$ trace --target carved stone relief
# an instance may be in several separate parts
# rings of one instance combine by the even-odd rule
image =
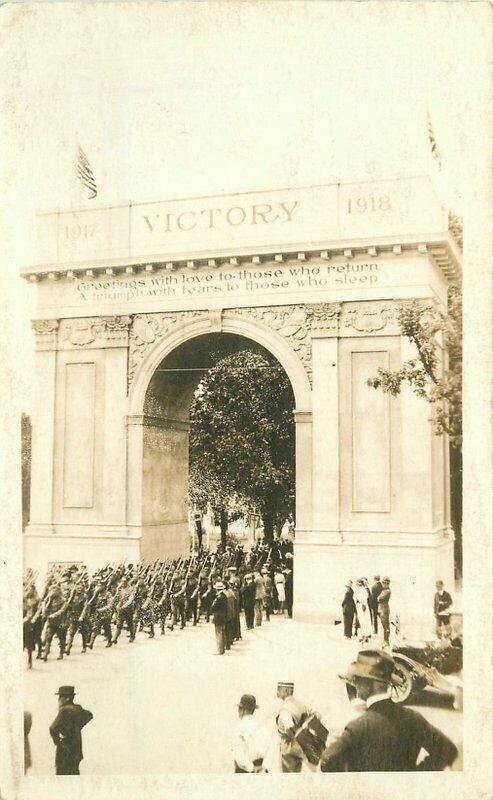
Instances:
[[[117,316],[61,320],[59,338],[59,343],[61,347],[69,345],[81,347],[95,346],[99,347],[116,346],[126,346],[128,342],[128,331],[131,320],[129,315]]]
[[[51,320],[32,320],[32,328],[35,334],[35,339],[36,349],[43,350],[56,349],[57,332],[59,325],[59,320],[55,319]]]
[[[197,318],[205,318],[209,316],[209,312],[204,310],[197,311],[169,312],[134,315],[130,329],[129,342],[129,355],[128,380],[130,385],[140,364],[149,348],[158,340],[163,338],[173,331],[181,327],[186,323]]]
[[[327,331],[329,335],[337,335],[340,306],[336,304],[322,304],[291,305],[275,307],[241,308],[231,309],[227,313],[256,319],[273,329],[287,340],[300,359],[304,366],[311,383],[312,380],[312,360],[311,333],[317,331]]]
[[[356,303],[349,305],[345,305],[342,321],[342,328],[345,330],[351,327],[355,332],[366,333],[372,333],[382,330],[395,321],[395,307],[391,304],[384,305],[377,303]]]

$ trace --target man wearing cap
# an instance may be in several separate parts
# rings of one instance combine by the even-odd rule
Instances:
[[[388,695],[388,690],[393,681],[394,660],[383,651],[366,650],[358,653],[357,660],[351,664],[346,675],[340,677],[356,689],[358,697],[366,703],[366,712],[347,724],[341,736],[324,751],[321,761],[321,772],[423,771],[435,771],[442,770],[451,765],[457,756],[457,748],[442,732],[432,726],[422,715],[391,700]],[[422,748],[428,753],[418,765],[417,760]]]
[[[243,694],[237,707],[239,720],[233,743],[234,767],[235,773],[252,773],[267,772],[263,765],[269,744],[267,732],[257,721],[253,712],[258,708],[255,696],[248,694]]]
[[[390,612],[389,603],[391,595],[390,584],[390,580],[387,576],[382,579],[382,590],[377,599],[377,612],[382,625],[384,636],[384,643],[389,646],[390,628]]]
[[[280,748],[282,772],[295,773],[301,772],[305,754],[294,737],[310,712],[307,707],[293,696],[294,683],[289,681],[280,681],[277,686],[277,697],[283,701],[276,719],[277,728],[280,738]]]
[[[223,655],[225,651],[226,641],[227,604],[227,599],[224,592],[226,587],[222,581],[218,581],[213,587],[216,594],[210,608],[210,613],[212,614],[215,627],[217,651],[217,654]]]
[[[59,712],[49,730],[56,748],[55,766],[57,775],[80,775],[79,768],[80,762],[83,758],[81,730],[94,716],[91,712],[74,703],[75,690],[73,686],[61,686],[56,694],[58,695]]]

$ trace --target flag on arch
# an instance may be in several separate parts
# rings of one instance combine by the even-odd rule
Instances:
[[[437,163],[440,170],[442,166],[442,160],[441,155],[436,139],[433,127],[430,112],[428,107],[426,112],[427,124],[427,132],[429,144],[431,151],[433,157]]]
[[[90,192],[88,200],[97,197],[97,186],[89,161],[80,144],[78,147],[77,175],[83,186]]]

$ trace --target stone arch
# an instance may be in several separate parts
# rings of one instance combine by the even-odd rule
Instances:
[[[155,389],[163,386],[158,374],[160,365],[194,340],[200,341],[212,334],[225,334],[252,341],[271,353],[285,370],[293,390],[296,433],[296,490],[297,526],[306,527],[311,507],[311,386],[305,366],[287,340],[262,321],[247,319],[239,311],[234,313],[206,312],[179,313],[172,316],[160,315],[167,322],[158,327],[158,315],[146,315],[145,324],[154,325],[156,336],[145,342],[146,327],[140,325],[141,336],[138,364],[133,363],[134,369],[128,397],[127,435],[127,515],[129,528],[141,539],[141,557],[148,561],[157,558],[164,538],[168,555],[181,554],[188,549],[186,509],[188,474],[188,441],[189,427],[187,403],[189,386],[175,392],[173,402],[154,403],[152,399]]]
[[[197,312],[190,314],[190,320],[186,321],[188,315],[184,312],[185,321],[180,326],[170,330],[167,334],[159,337],[148,347],[136,371],[129,389],[128,404],[128,414],[143,414],[146,394],[153,376],[160,363],[178,347],[187,341],[212,332],[235,334],[251,340],[268,350],[279,362],[287,374],[292,386],[297,410],[305,412],[311,412],[312,399],[310,382],[303,364],[291,346],[285,339],[266,324],[258,320],[251,320],[238,314]]]

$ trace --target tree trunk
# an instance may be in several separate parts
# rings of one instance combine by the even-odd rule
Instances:
[[[228,515],[225,509],[221,507],[220,514],[220,519],[221,541],[221,545],[223,549],[226,547],[227,539],[226,540],[228,528]]]
[[[274,523],[274,516],[269,513],[267,514],[262,514],[262,519],[264,531],[264,542],[269,544],[273,541]]]

